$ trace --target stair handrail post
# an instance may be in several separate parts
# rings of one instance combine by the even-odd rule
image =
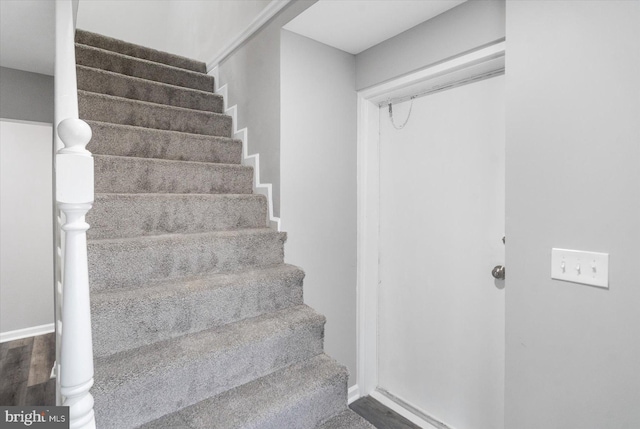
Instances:
[[[85,216],[92,206],[94,199],[94,159],[86,147],[90,140],[92,133],[88,124],[78,118],[78,108],[76,74],[73,11],[72,0],[56,0],[55,97],[55,134],[57,151],[55,157],[55,185],[56,205],[63,215],[61,228],[64,233],[64,251],[62,257],[62,303],[60,311],[61,340],[58,373],[62,405],[69,406],[70,429],[95,429],[94,401],[90,392],[94,375],[87,244],[87,231],[89,227],[85,220]]]

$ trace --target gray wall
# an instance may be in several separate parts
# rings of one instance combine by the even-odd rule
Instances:
[[[290,32],[283,30],[281,50],[281,191],[281,216],[282,228],[289,233],[285,251],[287,262],[301,267],[305,270],[304,293],[306,303],[326,316],[325,339],[325,351],[350,369],[350,386],[356,382],[356,124],[355,56]],[[331,78],[327,80],[327,70],[331,70]]]
[[[260,153],[261,183],[272,183],[274,216],[280,216],[280,39],[282,26],[314,3],[316,1],[306,1],[291,3],[248,41],[219,65],[220,85],[228,84],[228,106],[238,105],[237,129],[248,127],[248,154]]]
[[[129,42],[164,51],[168,51],[168,38],[170,37],[169,24],[171,1],[125,0],[114,1],[108,0],[82,0],[79,4],[76,23],[77,28],[124,40]],[[176,54],[180,52],[171,52]]]
[[[357,55],[356,60],[357,71],[356,80],[356,88],[360,90],[425,67],[429,65],[497,40],[504,38],[504,0],[470,0],[424,23],[420,24]]]
[[[33,121],[38,122],[53,123],[54,117],[54,77],[50,76],[2,67],[0,67],[0,118]]]
[[[267,7],[271,0],[214,1],[191,1],[175,0],[170,2],[170,11],[169,28],[172,36],[167,40],[167,49],[191,58],[196,58],[208,63],[233,40]]]
[[[506,216],[507,220],[506,351],[506,427],[521,429],[556,428],[605,428],[628,429],[640,427],[640,285],[637,272],[640,259],[640,16],[640,1],[512,1],[507,4],[507,101]],[[610,253],[610,290],[550,280],[550,251],[553,246]]]
[[[220,65],[220,84],[227,84],[229,88],[228,106],[238,105],[238,128],[249,127],[249,154],[260,153],[261,182],[273,184],[274,216],[280,216],[280,28],[313,4],[315,0],[293,2],[259,32]],[[358,90],[407,73],[504,37],[504,0],[499,0],[467,2],[363,52],[356,56],[356,89]]]

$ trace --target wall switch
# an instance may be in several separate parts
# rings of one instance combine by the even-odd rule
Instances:
[[[590,252],[573,250],[552,248],[551,267],[551,277],[555,279],[600,287],[608,289],[609,253],[604,253]]]

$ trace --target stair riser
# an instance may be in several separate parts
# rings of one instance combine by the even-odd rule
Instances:
[[[76,44],[76,64],[89,67],[101,69],[113,72],[183,87],[195,89],[210,92],[214,92],[214,78],[208,75],[194,72],[136,58],[127,56],[112,52],[99,49],[84,45]]]
[[[188,193],[211,194],[251,194],[253,185],[253,171],[251,167],[232,165],[197,163],[189,163],[177,161],[162,161],[139,158],[95,156],[95,193]]]
[[[87,121],[92,128],[93,136],[86,149],[95,154],[150,158],[231,164],[240,164],[242,157],[242,141],[222,137],[198,135],[113,124],[91,121]]]
[[[104,95],[82,91],[78,91],[78,100],[79,114],[82,119],[93,121],[98,121],[156,129],[215,136],[231,137],[232,127],[232,118],[226,115],[172,107]]]
[[[78,89],[98,93],[155,103],[173,106],[219,113],[224,113],[223,98],[213,93],[192,90],[141,79],[119,74],[107,72],[97,69],[77,66],[77,81]]]
[[[133,293],[113,298],[103,297],[92,301],[92,324],[94,343],[94,356],[99,357],[187,334],[196,332],[244,319],[302,304],[302,276],[299,272],[287,277],[275,278],[258,278],[236,284],[218,285],[212,288],[203,287],[207,280],[185,284],[186,289],[148,296],[145,300],[136,299]]]
[[[353,411],[346,409],[345,411],[337,415],[316,428],[317,429],[377,429]]]
[[[230,234],[176,235],[149,237],[137,240],[101,240],[88,242],[90,285],[94,291],[139,285],[154,279],[169,279],[271,266],[283,263],[283,246],[286,234],[272,232],[240,235]]]
[[[276,413],[265,416],[264,420],[258,422],[251,426],[254,429],[274,429],[285,428],[308,429],[316,429],[321,423],[335,415],[344,411],[347,403],[347,381],[346,377],[338,376],[329,381],[319,389],[315,390],[308,395],[298,400],[294,409],[286,409],[280,410]]]
[[[250,228],[266,228],[267,202],[263,195],[195,195],[149,194],[133,195],[111,194],[97,194],[92,208],[87,215],[87,221],[91,226],[87,233],[90,239],[134,237],[170,233],[192,233]]]
[[[201,73],[206,73],[206,67],[205,63],[148,48],[89,32],[77,30],[75,39],[76,43],[88,45],[134,57],[165,64]]]
[[[305,360],[322,352],[323,334],[323,324],[310,324],[293,326],[287,330],[286,334],[272,337],[256,337],[250,346],[226,348],[222,351],[212,348],[209,354],[201,354],[198,358],[174,367],[170,371],[154,373],[142,380],[122,384],[115,391],[109,392],[93,391],[95,402],[96,422],[101,429],[120,429],[133,428],[157,418],[271,373],[292,364]],[[100,373],[98,368],[96,384],[100,382]]]
[[[346,411],[346,388],[348,376],[347,371],[325,355],[319,355],[223,393],[143,426],[139,429],[234,429],[241,428],[264,429],[280,429],[287,428],[316,429],[318,424]]]

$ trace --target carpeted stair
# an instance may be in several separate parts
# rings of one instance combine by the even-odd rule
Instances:
[[[285,234],[267,228],[267,200],[252,193],[253,169],[241,164],[242,141],[233,139],[231,118],[223,114],[224,100],[214,92],[213,77],[207,75],[203,63],[80,30],[75,33],[80,116],[90,124],[94,137],[87,148],[95,155],[95,205],[86,218],[90,225],[88,240],[95,370],[94,396],[97,428],[236,429],[369,429],[374,428],[347,408],[347,370],[323,353],[324,317],[302,303],[303,271],[284,262]]]

